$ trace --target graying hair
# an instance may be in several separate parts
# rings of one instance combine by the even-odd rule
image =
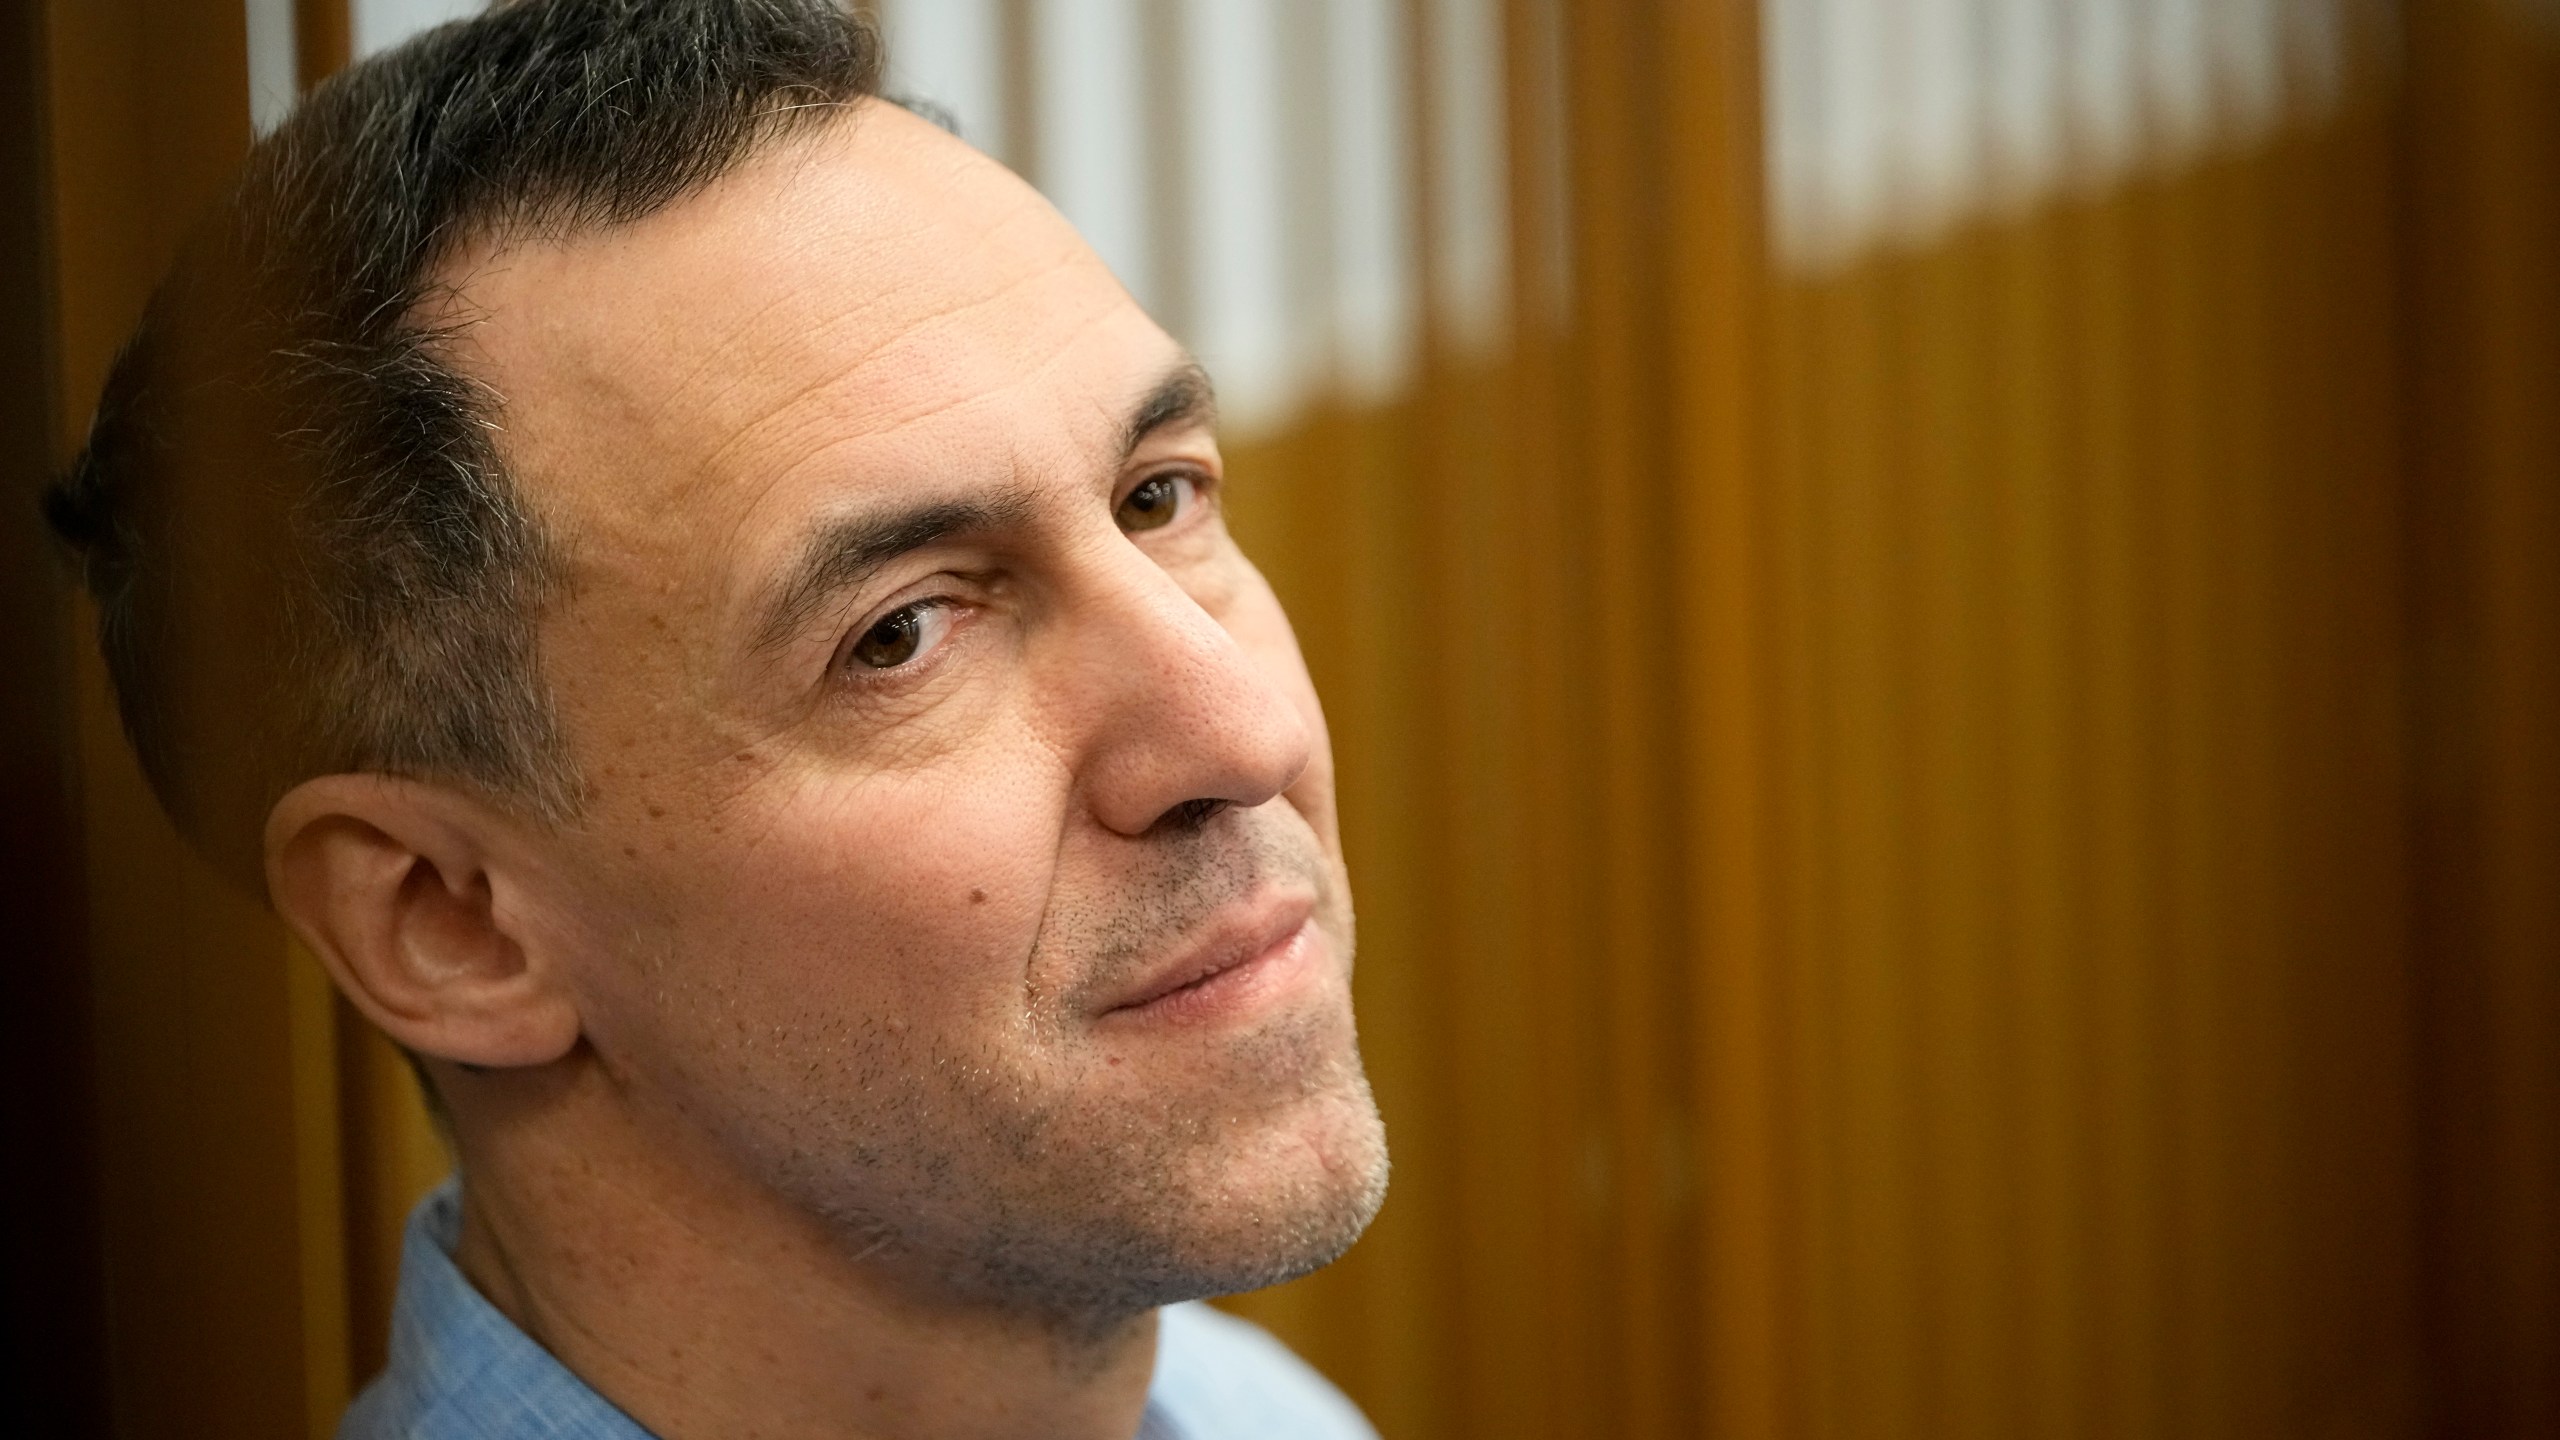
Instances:
[[[45,501],[54,528],[77,549],[127,731],[163,805],[201,847],[253,875],[265,814],[282,791],[315,773],[380,772],[464,782],[553,820],[575,812],[581,788],[539,669],[535,626],[562,567],[494,447],[489,398],[445,361],[447,333],[436,326],[439,264],[467,240],[607,227],[641,218],[710,183],[771,137],[878,91],[880,48],[871,25],[832,0],[525,0],[429,33],[330,79],[251,154],[235,187],[193,236],[110,375],[85,448]]]

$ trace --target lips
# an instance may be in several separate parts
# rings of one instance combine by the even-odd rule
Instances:
[[[1261,974],[1300,957],[1313,945],[1313,899],[1303,895],[1268,896],[1220,913],[1173,958],[1152,968],[1103,1007],[1101,1014],[1114,1017],[1177,1012],[1231,990],[1241,990]]]

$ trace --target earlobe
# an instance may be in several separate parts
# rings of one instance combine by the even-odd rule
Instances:
[[[439,786],[380,775],[336,775],[309,780],[284,796],[270,813],[264,851],[270,896],[284,920],[318,956],[346,996],[393,1040],[422,1055],[488,1068],[538,1065],[561,1057],[579,1038],[577,1006],[557,967],[498,898],[513,879],[493,855],[492,833],[502,822],[482,805]]]

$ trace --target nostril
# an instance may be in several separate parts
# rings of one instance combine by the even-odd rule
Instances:
[[[1224,799],[1199,798],[1186,801],[1176,805],[1162,815],[1157,822],[1157,828],[1185,832],[1198,830],[1212,818],[1230,806],[1232,802]]]

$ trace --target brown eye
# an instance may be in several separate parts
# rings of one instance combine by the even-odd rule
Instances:
[[[857,639],[851,648],[852,659],[861,664],[876,669],[890,669],[907,663],[915,657],[924,644],[926,624],[925,606],[911,605],[886,616]]]
[[[1192,482],[1182,476],[1160,475],[1144,480],[1118,505],[1115,515],[1118,524],[1125,532],[1134,533],[1160,528],[1175,519],[1180,512],[1186,492],[1192,488]]]

